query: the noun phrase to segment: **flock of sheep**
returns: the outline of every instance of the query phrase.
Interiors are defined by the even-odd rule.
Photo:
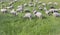
[[[8,13],[9,11],[9,13],[14,15],[17,16],[19,12],[20,13],[24,13],[26,14],[22,17],[27,18],[29,18],[31,21],[31,19],[34,15],[35,16],[40,19],[41,18],[43,18],[43,14],[40,12],[36,10],[36,7],[39,9],[37,10],[44,11],[45,14],[51,16],[49,15],[53,15],[55,17],[60,17],[60,12],[59,14],[60,8],[57,9],[55,6],[59,5],[58,4],[57,2],[52,3],[54,2],[48,2],[47,4],[43,2],[37,0],[34,2],[32,1],[34,0],[32,0],[28,3],[20,4],[22,5],[17,6],[17,9],[15,11],[13,4],[17,2],[17,0],[15,0],[13,1],[8,3],[8,6],[5,6],[4,2],[0,2],[2,5],[2,7],[0,11],[1,12],[4,14],[4,13]],[[33,7],[32,14],[31,11],[28,9],[26,9],[24,8],[29,6],[29,7]],[[49,9],[47,8],[49,5]],[[33,15],[33,16],[32,16],[32,15]]]

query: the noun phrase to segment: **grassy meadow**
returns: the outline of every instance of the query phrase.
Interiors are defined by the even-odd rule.
[[[29,19],[24,19],[21,17],[25,14],[24,13],[20,13],[18,16],[14,16],[10,14],[6,13],[8,14],[4,14],[0,13],[0,35],[60,35],[60,18],[58,17],[48,16],[45,14],[44,13],[42,10],[43,15],[47,18],[42,19],[34,18],[30,21]],[[39,0],[46,3],[50,2],[48,1],[54,2],[58,2],[59,3],[58,6],[55,7],[58,8],[60,7],[60,0]],[[19,4],[23,4],[23,3],[27,2],[28,4],[29,0],[22,0],[20,3],[20,1],[15,3],[14,6],[15,10]],[[33,8],[32,7],[28,7],[26,8],[30,9],[31,12]],[[8,3],[9,2],[5,2],[6,6]],[[1,5],[0,3],[0,7],[1,9]],[[25,1],[26,2],[24,2],[24,1]]]

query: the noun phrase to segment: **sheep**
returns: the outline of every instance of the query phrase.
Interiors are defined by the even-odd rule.
[[[2,8],[1,11],[3,13],[7,13],[7,9],[6,8]]]
[[[23,12],[24,7],[25,6],[22,5],[18,6],[19,7],[15,10],[18,12]]]
[[[52,2],[48,2],[48,5],[52,5]]]
[[[49,10],[45,10],[46,15],[49,15],[50,17],[50,13]]]
[[[34,3],[34,7],[36,7],[36,3]]]
[[[7,4],[11,5],[15,3],[14,2],[12,1]]]
[[[26,12],[24,16],[22,17],[26,18],[29,18],[31,21],[32,15],[29,10],[24,11]]]
[[[41,6],[37,7],[40,9],[38,10],[43,10],[43,7]]]
[[[13,7],[13,5],[6,7],[8,9],[12,9]]]
[[[16,11],[13,9],[9,12],[12,14],[16,16],[18,15]]]
[[[54,12],[58,12],[59,10],[58,9],[54,9]]]
[[[15,10],[18,12],[22,12],[22,8],[19,8]]]
[[[60,7],[58,10],[60,11]]]
[[[29,4],[30,7],[33,7],[34,4],[31,2]]]
[[[39,0],[35,0],[36,4]]]
[[[44,11],[47,10],[46,6],[45,8],[44,6]]]
[[[54,12],[53,15],[55,17],[60,17],[60,13],[56,12]]]
[[[46,3],[42,3],[42,4],[45,8],[46,4]]]
[[[56,9],[50,9],[49,11],[53,13],[54,12],[58,12],[60,10]]]
[[[54,5],[58,5],[58,3],[56,2],[54,2]]]
[[[27,2],[26,4],[25,2],[24,7],[28,6]]]
[[[14,0],[14,2],[17,2],[19,0]]]
[[[39,2],[38,3],[38,4],[42,4],[42,1],[41,1]]]
[[[42,13],[41,12],[37,12],[36,10],[34,11],[33,12],[34,16],[38,17],[39,19],[42,18]]]

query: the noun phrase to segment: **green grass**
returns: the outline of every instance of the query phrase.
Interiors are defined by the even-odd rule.
[[[14,16],[10,14],[4,14],[0,13],[0,35],[60,35],[60,18],[58,18],[60,17],[56,18],[52,16],[48,16],[46,15],[42,12],[44,15],[45,16],[47,17],[43,19],[40,19],[34,18],[30,21],[29,19],[24,19],[21,17],[25,14],[24,13],[20,13],[18,16]],[[50,1],[54,2],[55,1],[59,3],[60,3],[60,0],[41,0],[42,2],[46,2],[46,3]],[[23,0],[22,2],[18,2],[14,4],[15,9],[20,3],[21,5],[23,1],[24,4]],[[32,7],[29,7],[30,10],[32,10]],[[60,5],[58,5],[57,7],[58,9]],[[28,0],[25,1],[28,2]],[[7,4],[6,2],[5,4]],[[27,6],[27,8],[28,8],[28,7]]]

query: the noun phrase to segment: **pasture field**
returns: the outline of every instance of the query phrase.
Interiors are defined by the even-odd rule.
[[[18,16],[14,16],[10,14],[4,14],[0,13],[0,35],[60,35],[60,17],[56,17],[50,16],[45,15],[44,12],[42,12],[46,18],[42,19],[34,18],[30,21],[29,19],[24,19],[21,17],[25,14],[24,13],[20,13]],[[40,1],[48,3],[49,1],[54,2],[58,2],[59,3],[58,6],[55,7],[58,8],[60,7],[60,0],[40,0]],[[24,0],[21,1],[23,2],[17,2],[14,4],[15,10],[16,8],[19,4],[20,4],[27,2],[28,4],[29,0],[25,0],[25,2],[24,1]],[[30,12],[33,8],[31,7],[27,7],[29,10],[30,8]],[[5,2],[6,6],[8,3],[9,2]],[[0,3],[0,7],[1,9],[1,5]],[[59,12],[60,12],[60,11],[59,10]]]

